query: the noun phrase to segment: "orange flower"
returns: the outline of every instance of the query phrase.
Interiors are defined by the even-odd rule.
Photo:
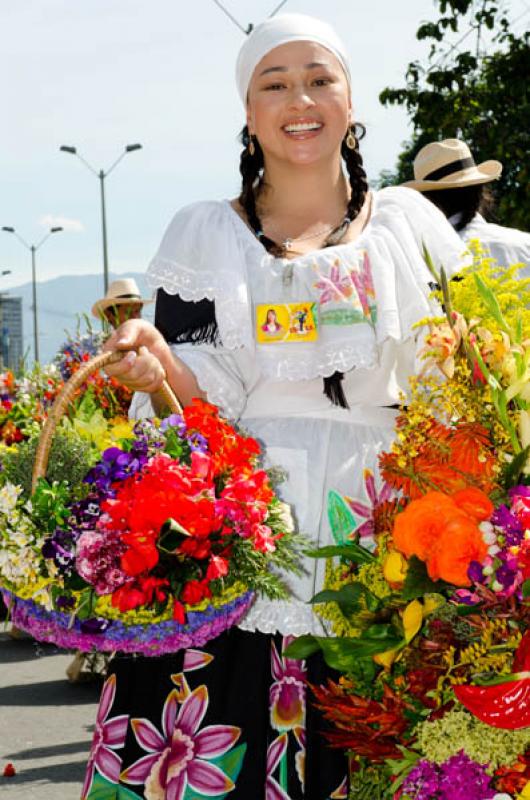
[[[401,514],[397,514],[394,525],[393,540],[396,548],[409,558],[413,554],[425,561],[442,532],[445,521],[456,508],[451,498],[442,492],[430,491],[420,498],[412,501]]]
[[[394,546],[407,557],[414,555],[426,563],[429,576],[434,580],[441,579],[458,586],[467,586],[471,584],[467,572],[471,561],[483,561],[487,554],[487,547],[477,523],[479,519],[489,516],[491,504],[488,498],[478,490],[469,487],[456,495],[462,505],[457,504],[454,498],[437,491],[427,492],[423,497],[411,501],[402,513],[397,515],[394,526],[393,539]],[[466,513],[469,508],[471,513]]]
[[[457,506],[467,514],[478,522],[488,520],[491,516],[494,510],[494,505],[483,491],[474,487],[470,486],[455,493],[452,497]]]
[[[427,560],[427,570],[430,577],[435,581],[440,579],[460,587],[469,586],[471,582],[467,574],[469,566],[472,561],[482,562],[486,557],[488,549],[474,519],[462,514],[457,514],[445,524],[442,534],[437,541]]]

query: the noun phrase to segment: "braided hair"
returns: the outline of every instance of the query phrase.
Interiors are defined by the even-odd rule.
[[[240,140],[244,147],[240,159],[240,171],[242,178],[242,187],[238,200],[246,215],[248,223],[267,251],[276,257],[284,255],[283,247],[264,234],[256,206],[256,200],[263,184],[263,173],[264,161],[263,152],[256,138],[252,138],[254,153],[248,151],[251,138],[247,125],[241,131]],[[354,127],[355,139],[355,148],[349,148],[344,138],[341,147],[341,155],[345,163],[349,178],[350,196],[344,219],[327,237],[324,247],[338,244],[345,235],[351,222],[357,217],[363,207],[368,189],[368,183],[358,142],[363,138],[366,132],[365,126],[357,122]],[[347,408],[348,404],[342,387],[343,373],[337,371],[331,376],[323,379],[325,395],[336,405]]]

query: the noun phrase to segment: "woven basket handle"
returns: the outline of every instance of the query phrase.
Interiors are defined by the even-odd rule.
[[[41,432],[35,458],[32,479],[32,495],[35,490],[38,480],[46,475],[50,450],[54,433],[62,416],[74,398],[76,390],[80,387],[91,374],[111,363],[118,363],[128,351],[110,352],[98,354],[83,365],[68,380],[56,398]],[[166,404],[173,413],[182,413],[182,407],[166,380],[164,380],[159,392]]]

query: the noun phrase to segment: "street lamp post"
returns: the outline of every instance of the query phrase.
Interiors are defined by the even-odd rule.
[[[37,295],[36,278],[36,253],[44,243],[52,234],[63,231],[63,228],[59,226],[50,228],[48,232],[37,245],[31,244],[31,245],[20,236],[12,226],[3,226],[2,231],[14,234],[19,241],[31,252],[32,272],[32,286],[33,308],[34,347],[34,356],[35,362],[39,362],[39,348],[38,325]]]
[[[141,144],[127,144],[120,155],[106,171],[102,169],[97,170],[78,153],[76,147],[64,145],[60,146],[60,151],[74,155],[100,180],[100,193],[102,226],[103,262],[104,286],[104,291],[107,292],[109,280],[108,249],[107,242],[106,208],[105,199],[105,179],[123,158],[127,154],[143,148]]]

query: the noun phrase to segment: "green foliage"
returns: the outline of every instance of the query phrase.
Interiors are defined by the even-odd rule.
[[[530,34],[526,32],[519,36],[510,31],[510,24],[506,15],[506,3],[484,0],[437,0],[440,17],[437,22],[423,22],[415,33],[418,39],[432,42],[426,63],[413,62],[408,65],[404,88],[385,88],[379,97],[382,104],[404,106],[413,124],[413,137],[403,146],[394,175],[386,171],[381,175],[380,185],[405,182],[413,177],[413,160],[418,150],[431,141],[456,137],[467,142],[477,162],[492,159],[500,160],[504,166],[502,177],[491,186],[497,198],[497,220],[504,225],[526,229],[530,212],[530,176],[527,156],[530,121],[530,104],[527,85],[527,77],[530,54]],[[493,32],[493,45],[484,52],[484,32]],[[446,34],[452,34],[451,41],[457,36],[458,46],[447,45]]]
[[[351,674],[360,660],[396,648],[404,642],[392,624],[375,624],[366,629],[361,638],[348,638],[320,637],[309,635],[302,636],[294,641],[285,649],[284,654],[288,657],[302,660],[320,649],[326,662],[332,669]]]
[[[338,556],[349,562],[356,564],[366,564],[371,563],[376,560],[375,556],[363,547],[353,542],[347,544],[334,546],[334,545],[325,546],[317,549],[310,549],[306,551],[306,555],[313,558],[332,558]]]
[[[60,430],[55,433],[51,448],[46,478],[49,484],[60,484],[67,483],[70,487],[74,487],[81,483],[84,477],[97,458],[89,444],[72,431]],[[5,453],[2,458],[2,477],[8,481],[21,486],[23,490],[23,496],[29,499],[31,492],[32,472],[40,434],[35,434],[28,440],[19,444],[16,450]]]
[[[434,581],[430,578],[427,572],[426,564],[415,556],[412,556],[409,560],[405,583],[401,595],[404,600],[410,601],[428,594],[440,593],[446,587],[452,588],[442,580]]]

